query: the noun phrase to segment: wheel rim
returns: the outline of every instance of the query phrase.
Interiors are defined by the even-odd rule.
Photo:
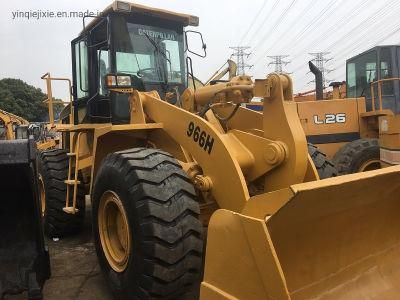
[[[39,193],[41,205],[41,209],[42,217],[45,215],[46,205],[46,196],[44,182],[42,176],[39,174],[38,178],[39,182]]]
[[[130,251],[131,243],[130,233],[128,221],[125,210],[120,199],[117,194],[111,191],[107,191],[101,196],[98,213],[98,223],[100,240],[104,254],[109,264],[114,271],[119,272],[123,272],[126,268],[128,263]]]
[[[371,159],[369,160],[368,160],[361,165],[359,169],[359,172],[363,172],[373,170],[379,169],[381,168],[380,161],[379,159]]]

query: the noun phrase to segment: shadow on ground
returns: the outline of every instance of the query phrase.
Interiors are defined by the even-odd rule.
[[[90,206],[86,207],[85,225],[83,230],[80,234],[70,237],[57,240],[47,239],[50,255],[52,277],[46,281],[43,292],[45,300],[67,300],[71,299],[84,300],[109,300],[113,299],[111,293],[98,264],[95,249],[93,242],[91,228],[91,215]],[[189,292],[178,300],[186,300],[199,298],[197,289]],[[6,300],[20,300],[28,298],[26,294],[5,297]]]
[[[44,290],[44,299],[97,299],[101,300],[112,299],[111,294],[101,272],[100,268],[98,264],[92,237],[90,219],[91,221],[90,211],[88,211],[85,220],[85,224],[83,232],[75,236],[62,239],[58,241],[48,240],[50,254],[52,274],[51,278],[46,282]]]

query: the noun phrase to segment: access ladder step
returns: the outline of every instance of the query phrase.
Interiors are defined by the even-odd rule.
[[[79,209],[69,206],[70,207],[65,207],[64,206],[63,211],[69,214],[74,214],[79,212]]]
[[[76,153],[72,152],[71,152],[67,153],[68,158],[69,157],[72,157],[76,156]]]
[[[64,183],[68,185],[75,185],[75,184],[79,185],[80,183],[80,181],[76,180],[77,181],[73,180],[65,180]]]

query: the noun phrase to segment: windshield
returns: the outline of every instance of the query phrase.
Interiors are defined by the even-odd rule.
[[[370,82],[377,81],[377,71],[376,73],[377,65],[377,56],[376,51],[372,51],[368,53],[358,57],[347,63],[347,93],[349,97],[358,97],[363,95],[369,97],[370,95],[370,90],[369,86]]]
[[[119,27],[123,29],[118,34],[116,49],[116,68],[118,73],[125,73],[138,76],[144,81],[157,83],[164,82],[182,84],[184,80],[183,39],[183,35],[173,30],[151,26],[130,23],[126,23]]]

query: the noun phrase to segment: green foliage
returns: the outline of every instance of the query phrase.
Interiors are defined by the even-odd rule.
[[[19,79],[6,78],[1,80],[0,81],[0,109],[4,110],[22,117],[30,121],[48,121],[48,114],[47,105],[43,101],[48,97],[40,89],[30,85]],[[55,116],[57,116],[63,107],[60,103],[55,106]]]

